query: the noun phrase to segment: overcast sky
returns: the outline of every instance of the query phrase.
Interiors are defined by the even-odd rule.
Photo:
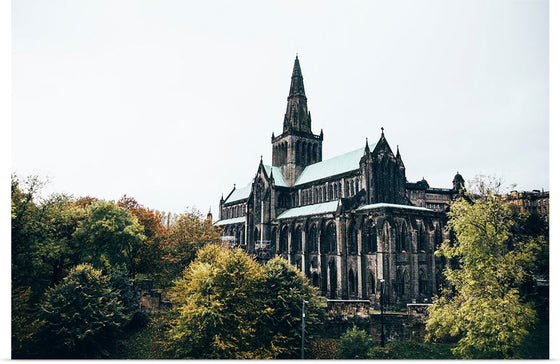
[[[116,200],[125,194],[154,209],[179,213],[190,207],[216,212],[221,194],[227,195],[235,183],[241,188],[255,176],[261,154],[266,165],[271,163],[271,133],[281,134],[295,53],[299,54],[314,133],[324,130],[323,159],[362,147],[367,136],[372,146],[379,138],[381,126],[394,152],[399,144],[409,182],[425,178],[431,186],[449,188],[457,170],[468,180],[478,174],[495,175],[520,190],[549,189],[548,8],[547,1],[374,1],[329,3],[324,1],[100,1],[17,0],[13,2],[12,170],[20,175],[38,174],[51,180],[46,191]]]

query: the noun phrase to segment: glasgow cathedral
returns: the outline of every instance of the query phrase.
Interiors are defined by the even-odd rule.
[[[414,183],[407,182],[405,166],[398,148],[394,154],[385,136],[383,127],[377,143],[369,145],[368,141],[360,148],[326,160],[322,159],[323,130],[318,135],[313,133],[299,60],[297,56],[294,64],[282,133],[271,137],[272,151],[272,166],[264,165],[262,159],[251,182],[243,188],[235,188],[220,200],[219,220],[215,223],[223,229],[222,238],[232,246],[239,246],[263,262],[275,256],[281,256],[302,271],[323,296],[333,299],[362,299],[376,301],[383,283],[387,302],[395,307],[414,302],[428,302],[436,292],[442,281],[443,260],[433,253],[446,237],[447,233],[444,228],[446,217],[445,212],[451,201],[464,187],[464,181],[459,172],[453,177],[452,188],[431,188],[425,179]]]

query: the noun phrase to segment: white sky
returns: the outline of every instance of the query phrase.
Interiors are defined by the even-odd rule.
[[[549,189],[549,140],[548,3],[544,1],[365,1],[361,2],[289,1],[100,1],[17,0],[12,3],[12,170],[20,175],[37,174],[51,179],[47,191],[116,200],[126,193],[150,208],[181,213],[187,206],[216,212],[221,194],[227,195],[235,182],[241,188],[255,176],[261,154],[266,165],[271,161],[270,134],[281,132],[295,53],[299,53],[314,133],[324,130],[323,159],[359,148],[368,136],[372,146],[378,140],[381,126],[393,150],[399,146],[411,183],[425,177],[431,186],[449,188],[456,170],[468,180],[479,174],[496,175],[521,190]]]

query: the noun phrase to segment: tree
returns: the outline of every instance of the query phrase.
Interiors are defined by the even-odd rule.
[[[94,358],[107,357],[114,345],[120,329],[128,320],[124,307],[120,299],[121,292],[112,288],[110,278],[86,263],[73,268],[67,277],[58,285],[48,290],[40,307],[39,319],[40,323],[39,336],[41,345],[40,350],[43,358]]]
[[[359,329],[354,325],[352,328],[347,330],[340,338],[340,347],[337,356],[340,359],[369,359],[369,351],[373,348],[373,344],[371,338],[365,330]]]
[[[496,181],[478,180],[476,190],[465,198],[459,198],[451,204],[448,226],[456,237],[455,241],[445,241],[438,252],[449,260],[451,266],[444,271],[450,288],[445,289],[429,309],[429,318],[427,322],[428,340],[441,340],[447,337],[458,339],[458,343],[452,352],[464,358],[515,358],[523,338],[535,322],[535,312],[531,304],[520,299],[519,287],[527,275],[535,260],[535,255],[539,247],[536,239],[514,233],[515,222],[511,208],[503,203],[498,195],[499,185]]]
[[[135,277],[138,260],[138,250],[141,243],[145,238],[142,227],[135,216],[126,210],[112,202],[96,201],[87,206],[87,216],[76,230],[73,236],[80,242],[82,249],[82,260],[90,263],[97,267],[108,269],[112,266],[122,263],[126,264],[130,276]]]
[[[310,351],[312,341],[323,319],[324,311],[320,306],[320,299],[315,289],[296,267],[281,258],[277,257],[268,262],[265,266],[265,292],[263,292],[264,302],[268,309],[266,314],[260,318],[259,336],[263,342],[263,345],[268,345],[275,349],[277,358],[281,359],[288,358],[300,358],[301,348],[302,301],[306,299],[306,351]]]
[[[162,287],[170,286],[173,280],[179,277],[186,267],[195,259],[197,251],[208,244],[213,243],[218,243],[221,241],[218,229],[212,225],[211,221],[205,219],[200,212],[193,210],[175,216],[162,240],[161,245],[162,272],[160,282]]]
[[[280,258],[273,259],[264,267],[240,249],[230,250],[220,245],[210,244],[198,250],[197,257],[185,271],[182,278],[176,282],[172,292],[173,316],[167,338],[170,346],[174,348],[175,356],[179,358],[216,359],[220,358],[235,359],[257,359],[290,358],[298,357],[301,343],[301,316],[302,300],[308,300],[307,318],[308,330],[311,338],[321,320],[321,309],[314,289],[299,271]]]
[[[152,276],[156,276],[160,274],[161,266],[161,242],[165,236],[166,230],[163,224],[163,214],[145,207],[138,203],[134,198],[124,195],[117,203],[117,205],[124,208],[136,217],[143,228],[143,233],[146,238],[139,245],[137,254],[138,260],[136,268],[137,273],[146,274]]]
[[[197,259],[191,263],[173,289],[171,293],[174,317],[171,321],[171,328],[167,334],[176,358],[216,359],[227,358],[259,358],[270,357],[266,347],[255,348],[254,345],[257,340],[256,324],[259,318],[266,313],[262,301],[263,284],[265,279],[263,269],[256,261],[240,250],[231,251],[217,245],[208,245],[198,251]]]

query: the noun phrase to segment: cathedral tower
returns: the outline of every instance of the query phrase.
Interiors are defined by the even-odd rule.
[[[323,134],[321,130],[320,135],[313,135],[311,128],[311,116],[308,110],[302,74],[297,54],[294,65],[291,80],[290,91],[287,100],[287,106],[283,124],[283,130],[282,134],[276,137],[272,134],[272,162],[273,166],[281,167],[284,177],[288,185],[292,186],[306,166],[322,161],[322,146]]]

